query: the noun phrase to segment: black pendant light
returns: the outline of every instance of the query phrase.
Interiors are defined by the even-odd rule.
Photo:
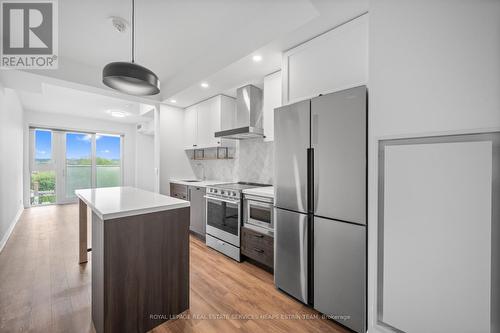
[[[107,86],[114,89],[128,94],[141,96],[158,94],[160,91],[160,82],[155,73],[148,69],[135,63],[134,49],[135,45],[135,29],[134,25],[135,17],[135,5],[134,0],[132,0],[132,62],[113,62],[106,65],[103,70],[103,83]]]

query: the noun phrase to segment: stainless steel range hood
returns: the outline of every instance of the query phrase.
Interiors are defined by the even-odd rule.
[[[215,137],[227,139],[237,139],[237,140],[253,138],[260,138],[264,137],[263,124],[263,119],[262,98],[263,94],[261,89],[252,85],[247,85],[237,89],[236,111],[235,118],[235,126],[234,128],[221,131],[215,133]]]

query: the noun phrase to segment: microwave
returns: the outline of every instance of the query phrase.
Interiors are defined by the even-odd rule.
[[[271,233],[275,232],[274,231],[273,202],[273,198],[271,198],[244,194],[244,224],[255,227],[262,228]]]

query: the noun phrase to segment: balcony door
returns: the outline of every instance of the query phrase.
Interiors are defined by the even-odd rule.
[[[89,188],[93,188],[93,167],[94,163],[93,159],[94,143],[95,134],[73,133],[65,133],[65,164],[63,170],[63,177],[64,186],[63,201],[73,201],[76,199],[75,190]]]
[[[122,138],[118,136],[101,134],[97,134],[95,140],[95,169],[96,173],[95,182],[95,187],[107,187],[120,186],[122,182],[122,152]]]
[[[75,190],[88,188],[122,186],[122,160],[123,138],[119,135],[52,130],[32,128],[30,132],[31,144],[31,161],[30,165],[31,181],[30,186],[31,198],[30,203],[34,206],[38,205],[67,203],[76,202]]]
[[[120,135],[99,134],[77,133],[65,132],[65,163],[63,171],[63,181],[64,185],[63,202],[72,202],[76,200],[75,190],[89,188],[121,186],[122,182],[122,139]]]

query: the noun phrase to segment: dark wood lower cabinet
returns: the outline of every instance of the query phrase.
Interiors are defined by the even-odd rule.
[[[189,308],[189,222],[190,208],[182,208],[103,221],[93,213],[92,220],[92,317],[97,333],[107,332],[134,333],[148,331]]]
[[[275,268],[274,267],[274,238],[268,235],[259,232],[249,228],[243,227],[242,228],[241,249],[241,253],[247,257],[252,259],[261,264],[271,269]]]
[[[174,183],[170,183],[170,196],[181,199],[186,200],[190,200],[188,194],[188,186],[180,184]]]

